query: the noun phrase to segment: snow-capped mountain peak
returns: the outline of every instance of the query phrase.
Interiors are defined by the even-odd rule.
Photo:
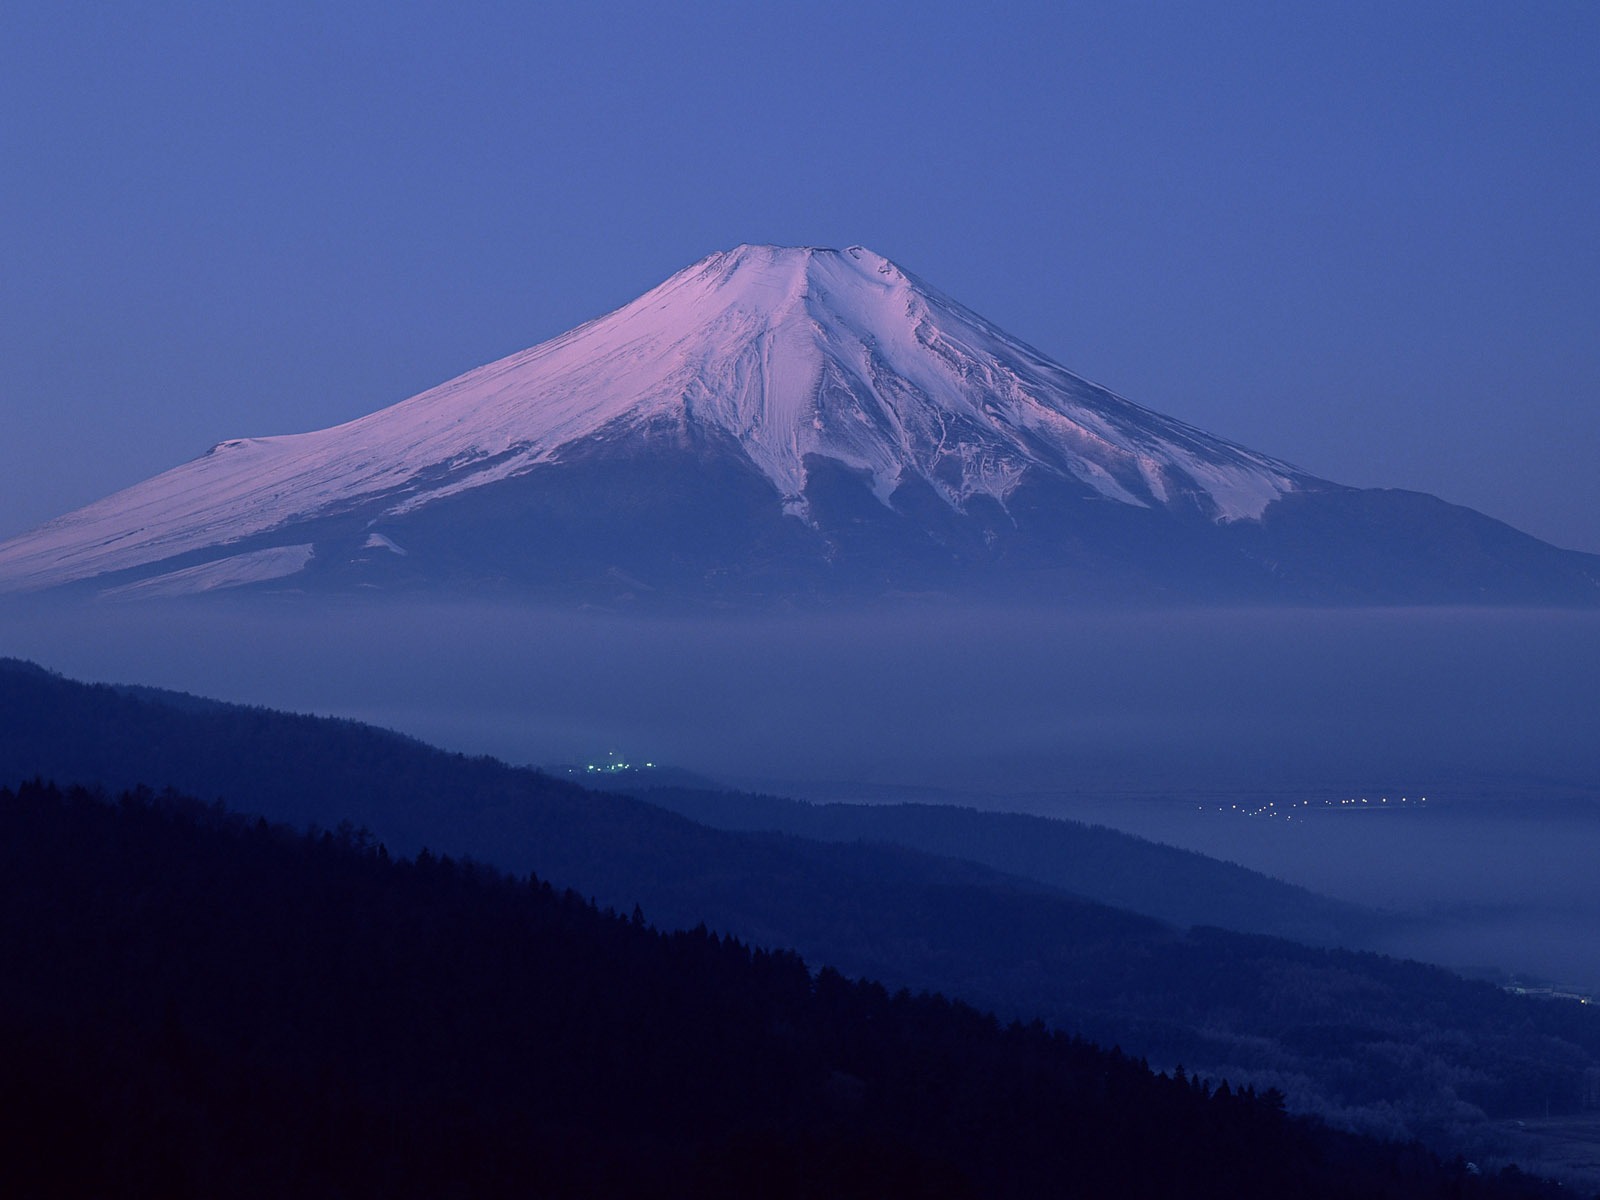
[[[1121,504],[1195,512],[1220,523],[1256,519],[1271,502],[1311,480],[1293,468],[1133,404],[1069,372],[870,250],[744,246],[709,256],[612,313],[387,408],[339,426],[297,435],[226,440],[195,460],[0,545],[0,589],[32,589],[137,567],[338,514],[362,511],[374,522],[419,511],[439,501],[555,463],[597,440],[623,445],[693,431],[729,442],[771,484],[785,513],[808,520],[808,464],[830,458],[861,474],[884,505],[907,483],[925,484],[957,513],[980,495],[1004,505],[1026,478],[1041,473],[1062,477],[1084,491]]]

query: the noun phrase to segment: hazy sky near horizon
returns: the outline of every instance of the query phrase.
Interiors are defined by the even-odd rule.
[[[221,439],[318,429],[377,409],[618,306],[700,256],[742,242],[871,246],[1078,372],[1144,404],[1346,483],[1431,490],[1565,546],[1600,551],[1600,5],[1584,2],[1018,4],[984,12],[970,4],[126,4],[24,3],[0,22],[0,539],[193,457]]]

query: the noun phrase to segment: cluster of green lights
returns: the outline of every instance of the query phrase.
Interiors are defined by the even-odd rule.
[[[640,769],[640,765],[628,761],[614,751],[610,751],[603,762],[585,764],[585,773],[617,774]],[[654,769],[654,763],[646,760],[641,766],[646,769]]]

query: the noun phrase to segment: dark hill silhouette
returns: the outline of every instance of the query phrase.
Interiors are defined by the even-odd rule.
[[[1244,932],[1264,933],[1322,945],[1360,945],[1383,920],[1376,913],[1318,895],[1250,869],[1104,827],[1074,821],[940,804],[881,804],[815,803],[704,787],[654,786],[634,793],[651,802],[719,829],[779,832],[830,841],[885,842],[974,862],[1180,926],[1208,925]]]
[[[1154,1075],[1140,1062],[1034,1025],[1002,1027],[994,1018],[938,996],[900,994],[705,932],[661,933],[540,882],[429,854],[397,863],[357,831],[301,835],[172,794],[126,794],[114,801],[41,783],[0,790],[0,949],[8,968],[0,982],[1,1187],[8,1195],[133,1197],[786,1196],[1072,1197],[1535,1198],[1562,1193],[1514,1170],[1484,1177],[1419,1149],[1345,1136],[1283,1113],[1281,1096]]]
[[[795,836],[718,831],[630,797],[588,791],[537,772],[435,750],[408,738],[349,722],[73,683],[26,664],[0,663],[0,785],[41,777],[121,788],[147,781],[292,824],[368,826],[393,854],[448,853],[543,877],[627,913],[637,904],[661,928],[707,927],[889,985],[931,989],[1124,1048],[1161,1064],[1282,1089],[1297,1110],[1322,1112],[1358,1127],[1425,1135],[1437,1146],[1473,1145],[1485,1116],[1579,1110],[1587,1072],[1600,1067],[1600,1014],[1591,1007],[1534,1003],[1420,964],[1202,927],[1186,930],[973,863],[870,842],[824,844]]]

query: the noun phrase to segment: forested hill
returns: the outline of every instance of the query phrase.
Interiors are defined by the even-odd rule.
[[[1361,945],[1383,922],[1376,912],[1333,900],[1247,868],[1115,830],[1074,821],[932,803],[816,803],[704,787],[654,786],[634,794],[715,828],[782,832],[820,840],[888,842],[935,854],[961,857],[1181,926],[1205,925],[1329,945]]]
[[[542,883],[431,855],[400,863],[356,832],[299,834],[166,793],[104,798],[39,782],[0,792],[0,1033],[1,1191],[8,1195],[136,1197],[861,1196],[1350,1198],[1558,1196],[1559,1191],[1513,1171],[1481,1178],[1418,1149],[1344,1136],[1284,1114],[1278,1097],[1155,1076],[1141,1063],[1037,1026],[1009,1025],[939,997],[898,994],[701,931],[662,933]]]
[[[1185,930],[968,863],[880,844],[826,844],[795,837],[716,830],[631,798],[590,791],[486,759],[469,759],[357,723],[220,704],[196,698],[75,683],[28,664],[0,660],[0,786],[41,777],[118,789],[149,782],[297,826],[366,825],[398,857],[424,847],[543,877],[627,913],[637,903],[661,928],[707,927],[892,986],[934,989],[1007,1016],[1034,1019],[1173,1067],[1282,1090],[1294,1111],[1320,1113],[1350,1128],[1424,1138],[1444,1152],[1492,1153],[1528,1162],[1538,1149],[1509,1146],[1487,1130],[1487,1118],[1581,1111],[1591,1072],[1600,1071],[1600,1015],[1592,1006],[1540,1004],[1418,964],[1206,929]]]

